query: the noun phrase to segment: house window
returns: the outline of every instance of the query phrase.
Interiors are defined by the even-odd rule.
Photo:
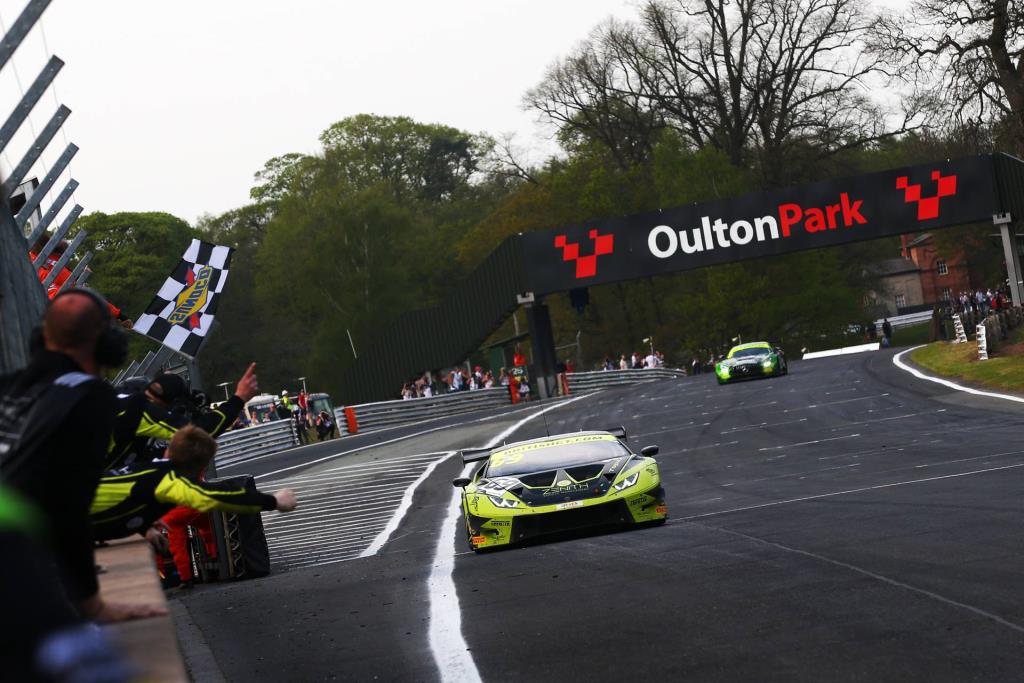
[[[952,289],[948,287],[942,289],[941,296],[943,301],[948,302],[952,299]]]
[[[895,298],[895,302],[897,309],[906,307],[906,298],[904,294],[897,294]]]
[[[943,260],[937,260],[936,263],[937,271],[939,275],[948,275],[948,268],[946,262]]]

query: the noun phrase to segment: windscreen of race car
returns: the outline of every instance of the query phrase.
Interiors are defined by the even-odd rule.
[[[589,439],[582,441],[576,438],[535,444],[492,453],[484,476],[492,478],[503,476],[525,475],[555,468],[565,468],[602,462],[629,455],[629,451],[617,440],[605,439]]]

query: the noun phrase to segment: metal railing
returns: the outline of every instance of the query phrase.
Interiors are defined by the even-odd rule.
[[[28,145],[24,146],[19,160],[0,181],[0,373],[9,372],[25,365],[28,360],[28,342],[30,330],[37,324],[47,301],[46,290],[67,267],[70,272],[58,291],[84,284],[92,254],[86,252],[73,267],[72,258],[87,234],[79,229],[51,269],[41,287],[37,273],[62,242],[83,210],[77,203],[64,217],[31,262],[28,257],[29,250],[44,236],[78,186],[78,182],[71,178],[50,204],[44,203],[79,148],[70,142],[40,181],[33,174],[34,169],[43,165],[41,157],[72,111],[66,106],[58,105],[46,124]],[[52,55],[0,125],[0,153],[13,154],[8,148],[65,63]],[[51,0],[30,0],[0,42],[0,70],[6,66],[49,4]]]
[[[933,310],[927,310],[898,316],[888,317],[887,319],[891,326],[895,329],[927,322],[933,317]],[[877,334],[881,334],[882,326],[886,318],[881,318],[874,321],[874,324]]]
[[[222,466],[243,462],[255,457],[288,449],[298,445],[298,439],[293,420],[279,420],[226,432],[218,438],[218,450],[215,464]]]
[[[671,379],[675,379],[686,376],[686,372],[680,369],[668,368],[646,368],[637,369],[579,372],[565,374],[570,393],[577,393],[607,387]]]
[[[451,416],[511,404],[510,392],[505,386],[496,388],[454,392],[433,397],[370,403],[351,406],[336,409],[335,414],[338,426],[342,434],[351,434],[347,412],[352,411],[359,433],[434,418]]]

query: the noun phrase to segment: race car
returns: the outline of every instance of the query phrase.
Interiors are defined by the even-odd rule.
[[[454,479],[453,485],[462,489],[462,506],[468,543],[471,549],[479,551],[521,543],[541,536],[593,527],[643,525],[655,525],[665,522],[668,514],[658,466],[653,457],[658,451],[657,446],[648,446],[634,454],[625,444],[625,429],[562,434],[485,449],[469,449],[461,452],[464,463],[482,462],[471,476]]]
[[[762,341],[738,345],[733,347],[725,358],[716,364],[715,371],[719,385],[732,381],[750,379],[762,377],[784,375],[788,373],[788,365],[783,351],[767,342]]]

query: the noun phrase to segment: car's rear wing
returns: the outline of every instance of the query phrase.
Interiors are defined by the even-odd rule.
[[[491,453],[492,448],[472,448],[459,451],[464,463],[468,463],[475,462],[487,459]]]
[[[626,429],[622,426],[615,427],[609,428],[606,431],[610,434],[621,440],[626,440],[627,436]]]

